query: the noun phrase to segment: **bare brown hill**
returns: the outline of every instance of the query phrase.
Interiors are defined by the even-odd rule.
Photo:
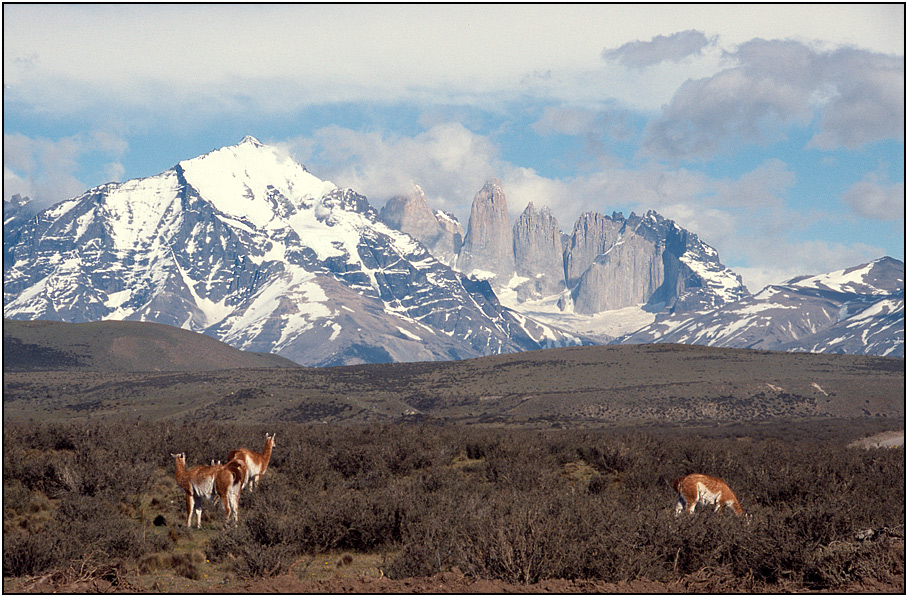
[[[285,367],[298,367],[295,363],[275,355],[240,351],[209,336],[170,326],[148,322],[106,321],[74,324],[50,321],[22,321],[5,319],[3,323],[3,371],[95,371],[118,372],[151,371],[204,371],[218,369]]]
[[[219,420],[261,423],[278,421],[311,422],[415,421],[428,419],[444,422],[528,424],[546,426],[573,425],[755,421],[781,419],[866,417],[904,419],[905,359],[861,356],[772,352],[679,345],[645,345],[576,347],[527,352],[453,362],[409,363],[313,369],[305,368],[245,369],[188,372],[128,373],[89,371],[34,372],[8,370],[4,377],[4,417],[54,420],[108,418]]]

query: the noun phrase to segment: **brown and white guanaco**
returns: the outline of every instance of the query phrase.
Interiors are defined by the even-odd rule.
[[[685,510],[692,514],[697,505],[706,506],[715,505],[714,511],[718,511],[725,507],[731,507],[737,515],[743,515],[743,510],[734,493],[724,481],[718,478],[702,474],[691,474],[675,479],[673,486],[678,495],[678,499],[675,510],[676,516]]]
[[[177,484],[184,490],[187,509],[187,526],[191,527],[193,514],[196,514],[196,527],[201,528],[202,500],[219,497],[224,508],[228,523],[231,518],[238,523],[238,505],[240,493],[247,472],[245,463],[239,460],[229,462],[225,465],[199,465],[187,470],[186,466],[185,453],[171,454],[175,459],[176,475]]]
[[[258,453],[244,448],[230,451],[228,455],[228,461],[239,460],[244,462],[247,468],[245,481],[243,486],[250,485],[250,491],[258,485],[262,476],[266,472],[269,463],[274,445],[275,434],[266,434],[264,448],[262,453]]]

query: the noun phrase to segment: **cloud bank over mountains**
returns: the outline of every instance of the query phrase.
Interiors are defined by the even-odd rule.
[[[709,158],[728,146],[742,143],[765,144],[785,137],[790,129],[818,120],[818,130],[805,147],[829,150],[841,148],[855,149],[872,142],[891,138],[904,140],[904,57],[889,56],[848,48],[821,52],[795,41],[754,40],[741,45],[727,56],[733,65],[703,79],[686,81],[675,93],[659,117],[647,126],[643,148],[645,153],[668,159]]]
[[[47,205],[107,181],[147,176],[249,133],[284,148],[318,176],[361,191],[377,205],[418,183],[432,205],[466,218],[474,192],[491,176],[500,179],[514,203],[549,207],[563,223],[585,210],[656,210],[712,242],[753,287],[779,280],[814,263],[817,273],[895,253],[904,245],[904,6],[898,5],[647,6],[543,5],[285,6],[11,5],[4,8],[4,199],[17,192]]]

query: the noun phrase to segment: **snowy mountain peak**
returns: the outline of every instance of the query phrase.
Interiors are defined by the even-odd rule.
[[[821,275],[797,277],[783,284],[769,286],[758,293],[707,311],[682,313],[659,317],[653,323],[622,338],[621,343],[643,343],[662,342],[696,344],[731,348],[860,354],[904,357],[904,262],[886,257],[869,263]]]
[[[247,135],[241,140],[240,145],[245,144],[250,144],[257,147],[263,147],[264,145],[256,138],[250,135]]]
[[[247,136],[241,143],[213,151],[200,157],[180,162],[177,169],[183,180],[203,196],[209,198],[213,205],[224,214],[257,226],[265,226],[277,215],[287,215],[337,188],[333,183],[321,180],[311,174],[284,152],[272,146],[263,145],[253,137]]]
[[[869,263],[824,274],[812,276],[797,277],[787,281],[784,285],[808,289],[813,289],[846,294],[887,295],[904,288],[904,267],[896,260],[890,257],[883,257]]]

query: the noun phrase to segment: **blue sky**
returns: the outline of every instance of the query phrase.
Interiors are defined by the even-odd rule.
[[[154,175],[179,162],[251,135],[285,149],[315,175],[365,194],[375,206],[419,183],[433,206],[455,213],[466,227],[472,198],[489,177],[501,179],[514,218],[530,202],[551,208],[566,233],[582,211],[657,211],[709,242],[753,291],[796,275],[822,273],[889,255],[904,260],[904,4],[615,5],[8,5],[4,6],[4,200],[17,192],[47,206],[102,183]]]

